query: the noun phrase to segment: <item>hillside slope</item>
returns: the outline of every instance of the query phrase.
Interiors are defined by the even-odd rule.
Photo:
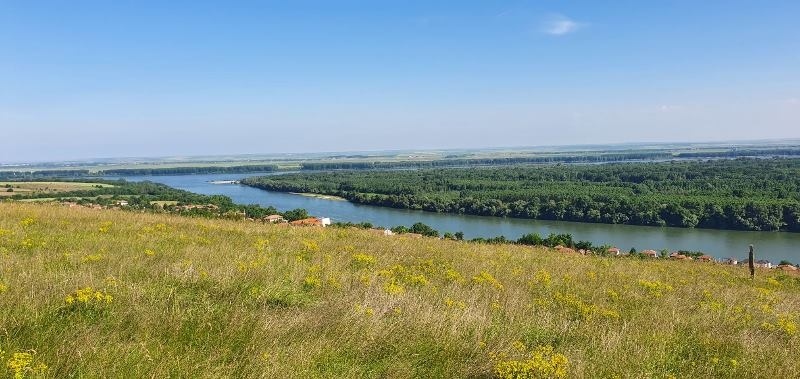
[[[117,211],[105,211],[44,205],[0,203],[0,377],[12,377],[15,372],[31,377],[484,377],[528,374],[532,377],[790,377],[800,373],[798,323],[800,279],[775,272],[760,271],[753,282],[743,269],[710,264],[566,255],[550,250],[508,245],[492,245],[377,235],[365,230],[303,228]]]

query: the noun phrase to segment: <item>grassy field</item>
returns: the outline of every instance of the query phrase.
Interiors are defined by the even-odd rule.
[[[376,235],[369,231],[331,228],[306,228],[36,204],[0,203],[0,377],[241,377],[264,378],[289,377],[479,377],[565,377],[652,378],[685,377],[760,378],[795,377],[800,370],[800,338],[797,327],[800,304],[800,279],[771,271],[760,271],[752,282],[744,269],[703,263],[567,255],[546,249]]]
[[[94,187],[113,187],[113,185],[87,182],[6,182],[0,181],[0,197],[5,196],[11,196],[17,194],[26,195],[42,193],[50,193],[54,194],[64,192],[90,189]],[[7,191],[11,189],[14,191]]]

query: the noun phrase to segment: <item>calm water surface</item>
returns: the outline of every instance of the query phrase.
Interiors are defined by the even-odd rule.
[[[800,262],[800,233],[754,232],[596,224],[443,214],[354,204],[346,201],[328,200],[277,192],[266,191],[236,184],[212,184],[211,181],[237,180],[250,176],[268,175],[272,173],[262,174],[249,173],[245,174],[209,174],[166,176],[129,176],[124,179],[135,181],[149,180],[192,192],[210,195],[215,194],[226,195],[239,204],[256,204],[274,207],[282,211],[298,208],[306,208],[311,215],[328,217],[340,222],[367,222],[382,226],[411,225],[416,222],[424,222],[443,233],[462,231],[466,238],[503,236],[514,240],[524,234],[536,232],[544,236],[550,233],[571,233],[576,240],[587,240],[597,244],[608,244],[617,246],[626,251],[632,247],[637,249],[700,250],[717,257],[746,258],[748,244],[755,244],[757,259],[767,259],[775,263],[785,259],[796,263]]]

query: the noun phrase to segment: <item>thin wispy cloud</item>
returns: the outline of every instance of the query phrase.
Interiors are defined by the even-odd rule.
[[[663,113],[682,110],[685,108],[681,105],[663,104],[658,108],[660,112],[665,112]]]
[[[585,24],[581,23],[559,14],[555,14],[548,17],[542,24],[542,31],[547,34],[555,36],[561,36],[575,32],[581,29]]]

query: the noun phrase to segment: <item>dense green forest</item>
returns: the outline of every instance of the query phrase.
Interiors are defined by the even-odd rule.
[[[274,191],[307,192],[341,196],[355,203],[438,212],[601,223],[745,230],[776,230],[800,232],[800,159],[738,159],[732,160],[602,164],[598,165],[558,165],[460,169],[456,168],[396,171],[349,171],[289,174],[245,179],[242,184]]]

